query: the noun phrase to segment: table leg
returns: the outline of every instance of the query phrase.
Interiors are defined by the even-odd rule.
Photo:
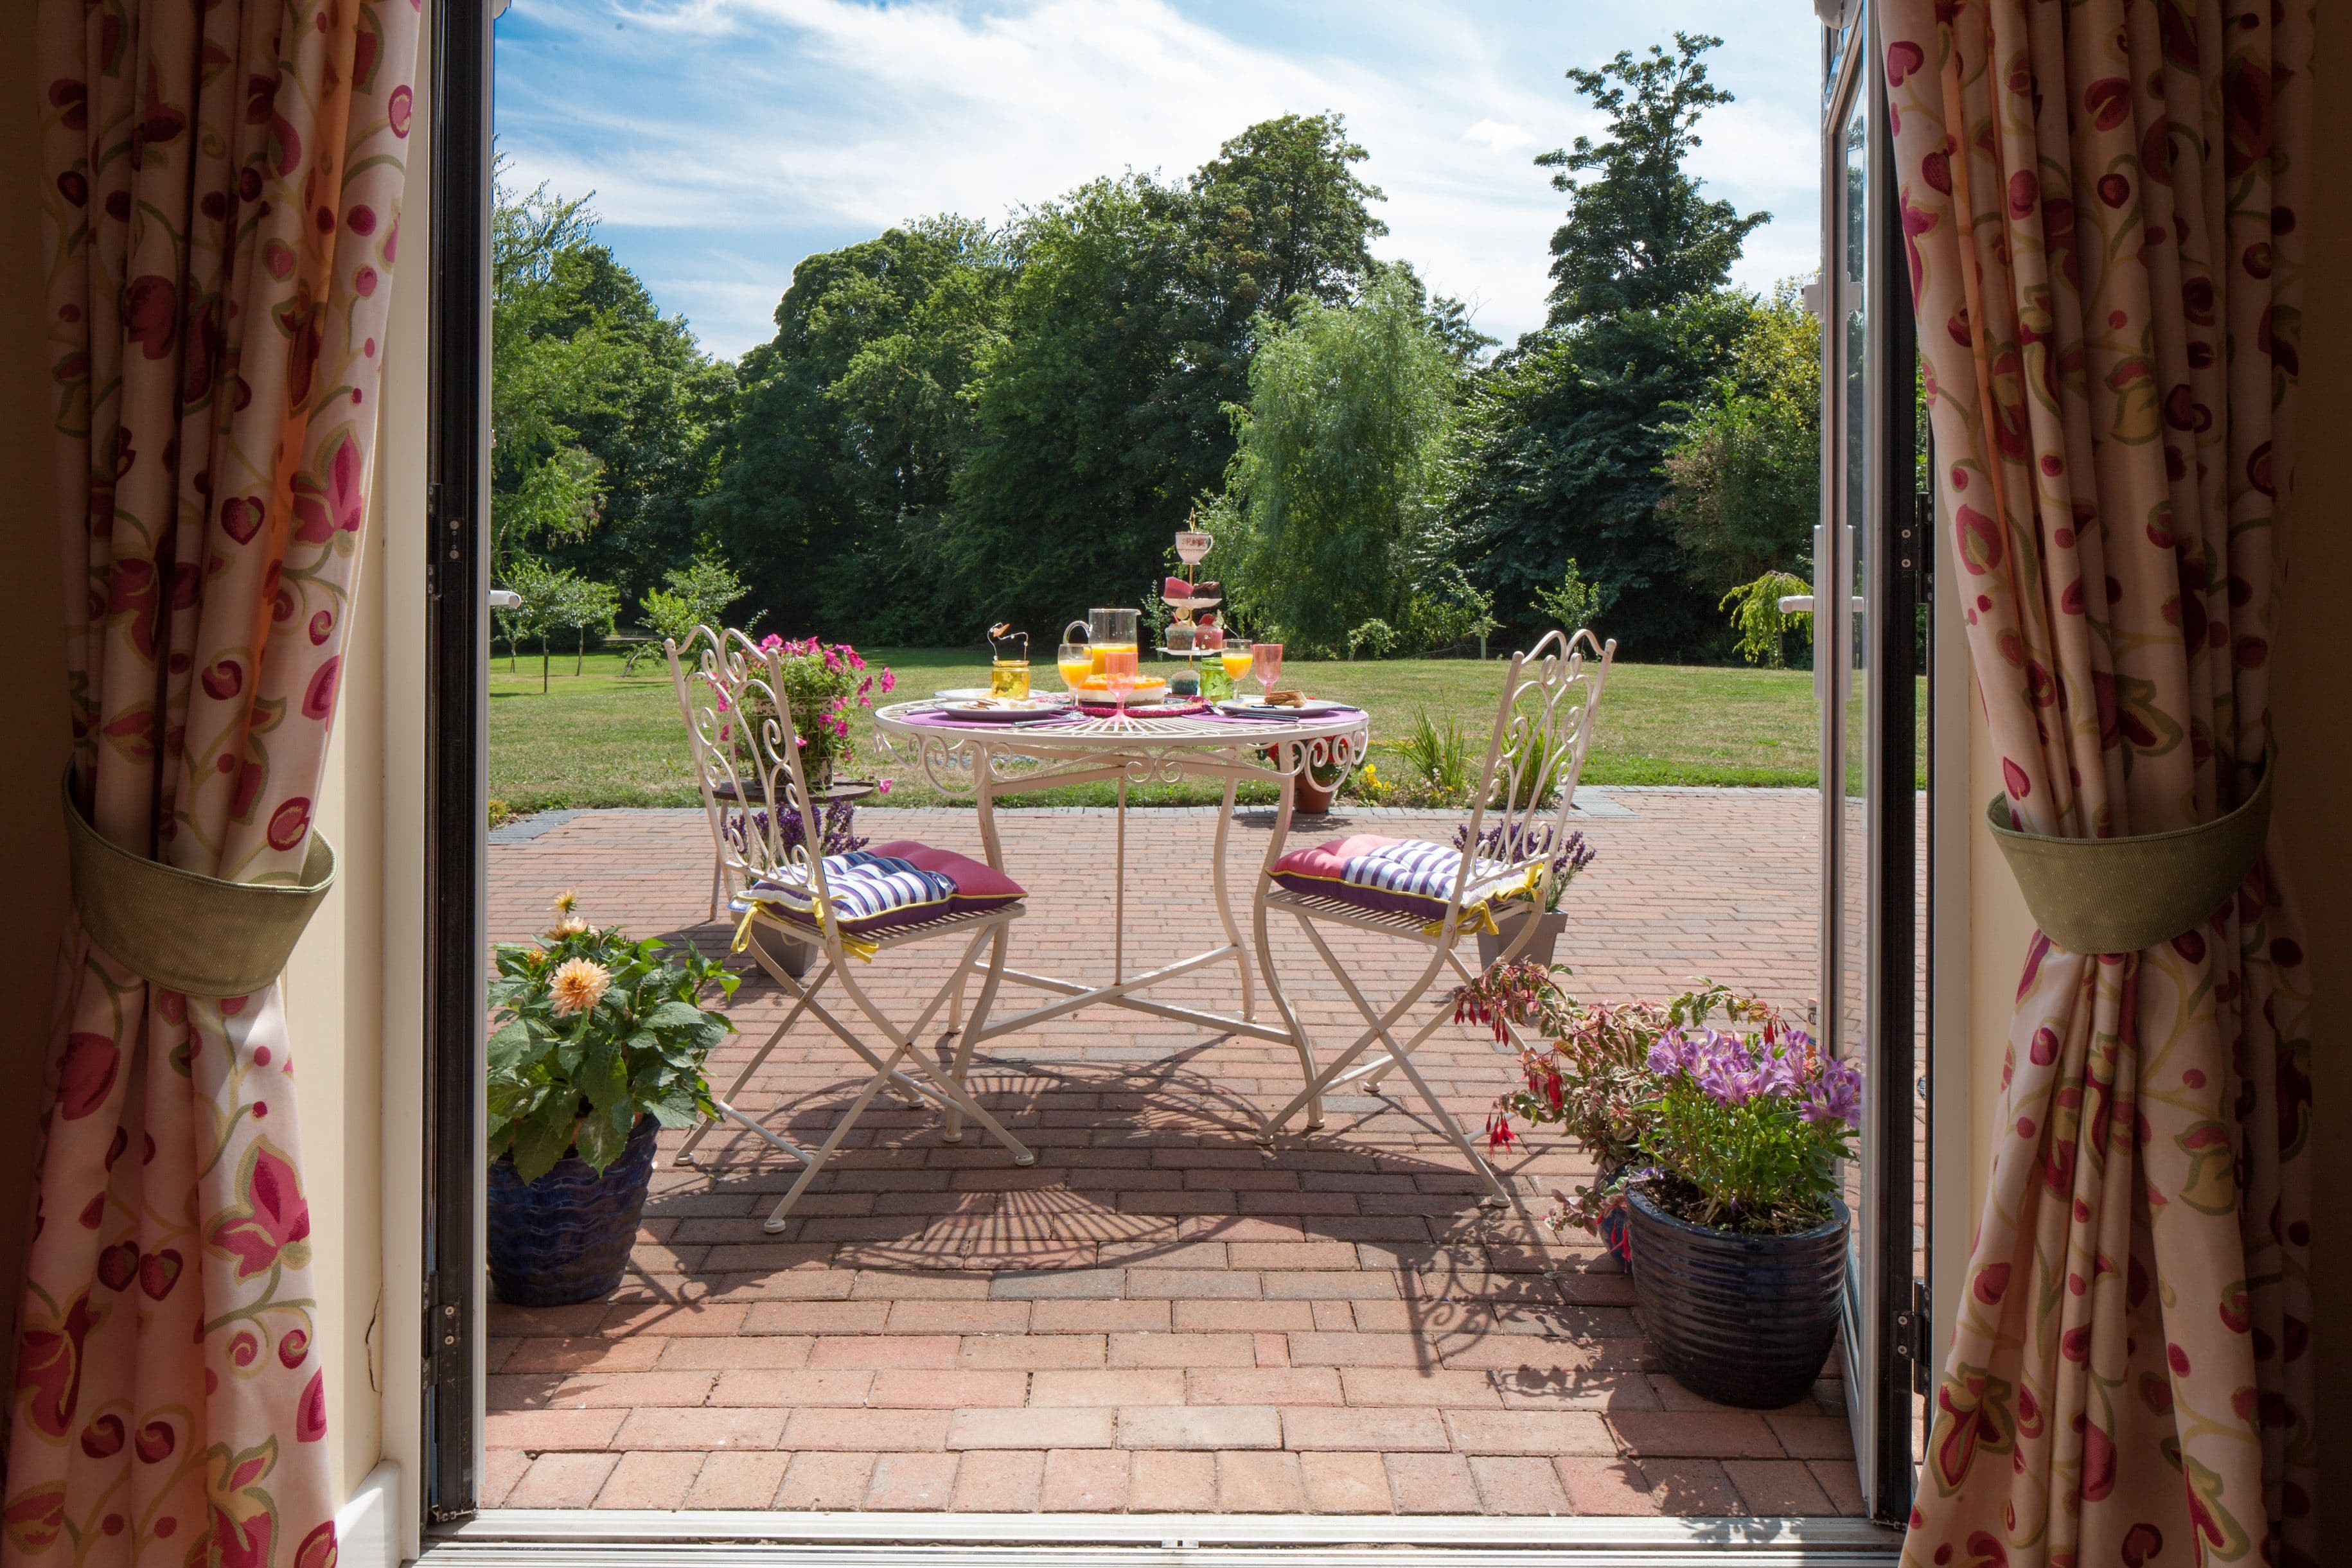
[[[1302,1024],[1284,994],[1270,946],[1267,907],[1264,895],[1273,868],[1284,852],[1295,799],[1288,770],[1306,767],[1305,747],[1294,742],[1276,747],[1278,796],[1276,817],[1262,864],[1253,902],[1253,928],[1260,967],[1269,992],[1297,1053],[1309,1093],[1307,1125],[1311,1129],[1323,1125],[1323,1117],[1317,1067]]]
[[[1125,832],[1128,809],[1126,779],[1123,773],[1116,784],[1115,830],[1114,927],[1114,984],[1123,983],[1125,979],[1123,956],[1125,865]]]
[[[1244,1019],[1255,1021],[1254,986],[1247,947],[1231,906],[1226,855],[1231,824],[1236,803],[1239,768],[1243,767],[1244,753],[1238,747],[1225,754],[1234,770],[1227,773],[1213,850],[1213,890],[1222,924],[1234,952],[1242,992]]]

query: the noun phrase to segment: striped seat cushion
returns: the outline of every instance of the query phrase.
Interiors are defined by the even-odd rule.
[[[998,907],[1025,896],[1023,889],[1002,873],[964,856],[909,841],[896,841],[871,848],[824,858],[824,871],[829,900],[842,931],[856,934],[892,928],[950,915]],[[815,925],[805,883],[777,877],[758,882],[733,905],[740,914],[755,902],[770,914],[806,925]]]
[[[1442,919],[1462,862],[1462,851],[1431,841],[1357,834],[1286,852],[1273,867],[1273,880],[1293,893],[1337,899],[1366,909],[1415,915],[1425,920]],[[1502,863],[1481,858],[1474,866],[1465,898],[1465,908],[1477,905],[1495,892],[1507,871]]]

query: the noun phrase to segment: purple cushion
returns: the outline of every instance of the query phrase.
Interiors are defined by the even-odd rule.
[[[1285,853],[1270,873],[1277,883],[1294,894],[1334,899],[1365,909],[1411,915],[1431,921],[1444,918],[1461,861],[1460,851],[1433,842],[1367,834],[1352,834]],[[1478,904],[1506,870],[1500,862],[1480,860],[1465,892],[1465,907]]]

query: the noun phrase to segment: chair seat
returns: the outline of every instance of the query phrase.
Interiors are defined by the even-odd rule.
[[[899,840],[823,859],[827,898],[839,928],[847,934],[866,935],[998,909],[1024,899],[1026,891],[1002,872],[963,855],[910,840]],[[817,924],[808,884],[797,877],[771,876],[756,882],[730,905],[740,915],[755,905],[776,918],[814,929]]]
[[[1443,919],[1462,864],[1464,852],[1434,841],[1353,834],[1286,852],[1276,863],[1270,875],[1278,885],[1302,898],[1328,901],[1373,913],[1412,916],[1423,922]],[[1463,899],[1465,910],[1482,904],[1509,882],[1509,867],[1482,857],[1474,863]]]

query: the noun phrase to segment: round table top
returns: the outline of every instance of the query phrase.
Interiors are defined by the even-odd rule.
[[[911,739],[932,737],[961,743],[980,742],[993,749],[1028,753],[1119,752],[1139,749],[1213,749],[1307,741],[1364,733],[1370,717],[1363,710],[1346,706],[1317,716],[1264,718],[1224,716],[1212,710],[1186,716],[1082,716],[1006,722],[964,719],[937,711],[935,699],[889,705],[874,711],[877,727],[887,735]]]

